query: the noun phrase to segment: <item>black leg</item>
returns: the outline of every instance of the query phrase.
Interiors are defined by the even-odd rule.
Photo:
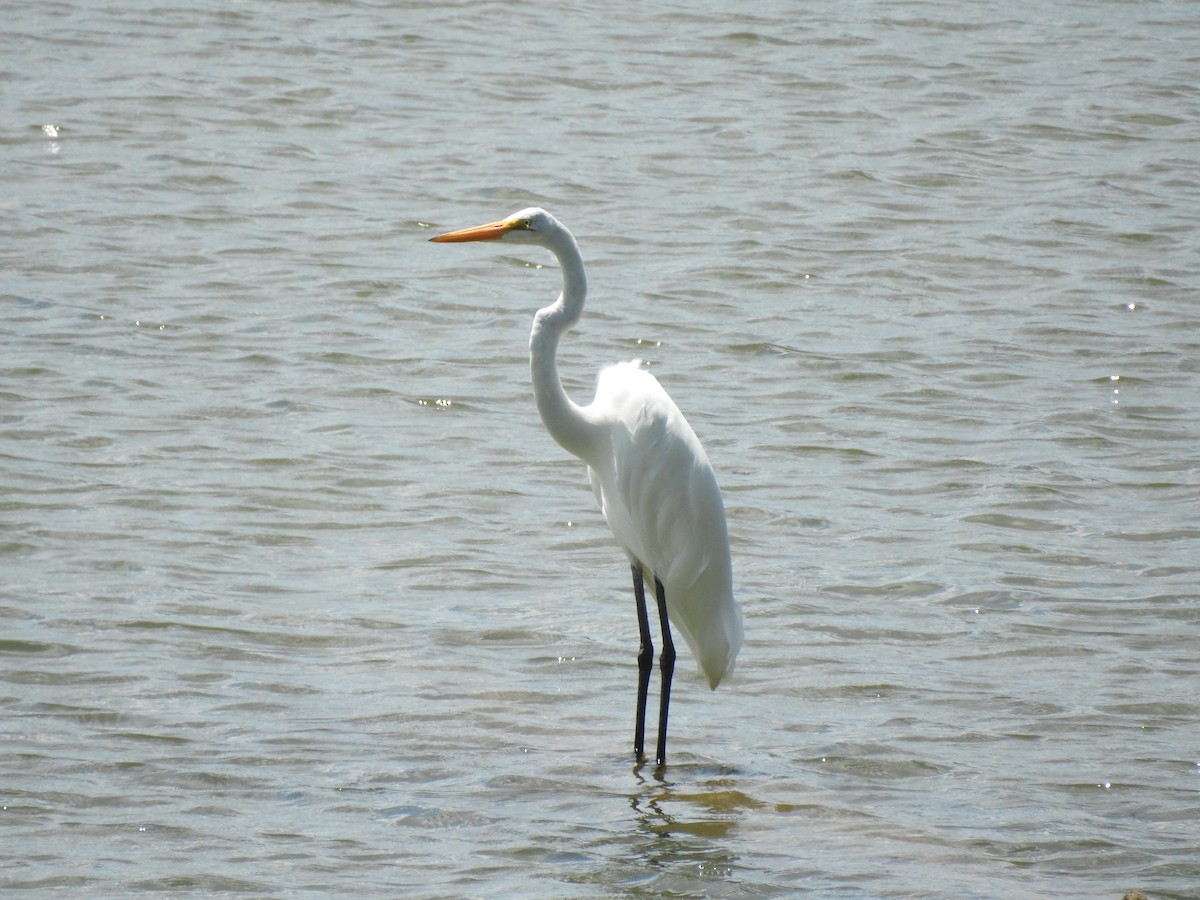
[[[644,758],[644,726],[649,682],[652,666],[654,652],[651,637],[644,588],[643,572],[640,563],[633,563],[632,568],[635,596],[637,606],[640,644],[638,657],[639,675],[634,743],[635,755],[639,762]]]
[[[671,684],[676,655],[675,649],[671,635],[666,606],[665,590],[660,580],[656,576],[655,583],[657,605],[663,639],[663,648],[660,658],[661,682],[660,709],[657,742],[656,762],[660,767],[665,763],[667,726]]]

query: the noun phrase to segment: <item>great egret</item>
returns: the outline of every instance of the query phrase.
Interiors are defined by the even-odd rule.
[[[725,512],[715,474],[696,435],[656,378],[636,360],[602,370],[593,402],[581,407],[568,398],[557,373],[556,353],[560,337],[579,320],[586,295],[586,276],[580,252],[571,232],[545,210],[530,207],[497,222],[450,232],[430,239],[435,242],[502,241],[540,245],[556,255],[563,275],[563,289],[556,302],[536,312],[530,339],[530,366],[536,404],[546,429],[559,444],[587,464],[591,485],[612,533],[631,561],[640,637],[638,690],[634,750],[639,761],[644,758],[644,721],[653,656],[643,577],[653,577],[663,643],[656,763],[665,763],[667,720],[675,653],[669,622],[679,629],[712,689],[731,671],[743,637],[741,612],[733,596],[731,566]]]

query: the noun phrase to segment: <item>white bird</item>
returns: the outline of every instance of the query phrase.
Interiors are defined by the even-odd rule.
[[[586,276],[580,252],[572,233],[547,211],[530,207],[499,221],[432,237],[433,242],[501,241],[540,245],[556,256],[563,275],[563,290],[555,302],[536,312],[530,339],[530,366],[536,404],[547,431],[563,447],[587,464],[592,488],[611,531],[631,562],[640,633],[639,680],[634,746],[638,761],[644,758],[644,720],[653,655],[643,578],[653,578],[663,642],[656,763],[664,765],[669,699],[675,652],[668,621],[680,631],[712,689],[731,671],[743,637],[741,612],[733,596],[731,563],[724,506],[715,474],[695,433],[659,382],[636,360],[602,370],[593,402],[579,407],[567,395],[558,376],[556,354],[560,337],[579,320],[586,295]]]

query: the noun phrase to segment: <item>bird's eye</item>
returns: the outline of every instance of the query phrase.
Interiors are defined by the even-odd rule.
[[[523,218],[520,223],[520,227],[524,230],[530,230],[532,227],[532,220],[529,218]]]

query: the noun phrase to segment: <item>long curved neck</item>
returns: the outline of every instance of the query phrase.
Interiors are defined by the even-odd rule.
[[[580,319],[587,288],[584,266],[577,244],[569,232],[564,229],[545,245],[557,257],[563,277],[563,289],[556,302],[539,310],[535,315],[530,338],[530,367],[535,399],[543,423],[553,438],[569,452],[586,460],[591,427],[582,409],[569,399],[558,376],[556,357],[560,337]]]

